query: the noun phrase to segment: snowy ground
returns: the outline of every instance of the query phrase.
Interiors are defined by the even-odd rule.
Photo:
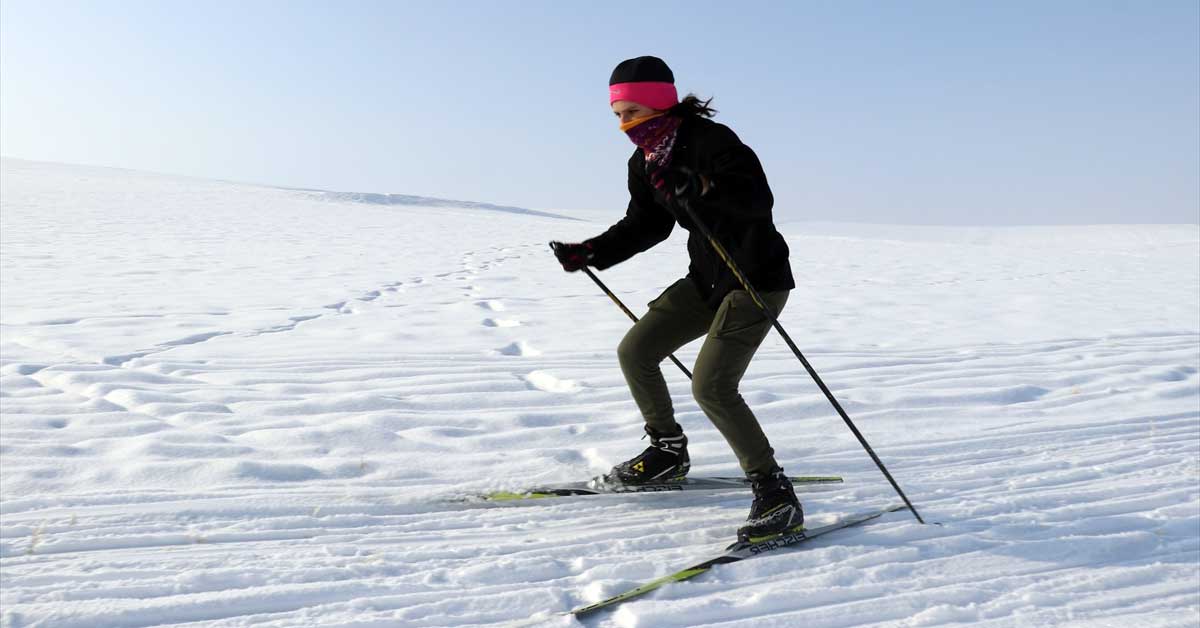
[[[448,503],[462,493],[585,478],[640,450],[640,422],[615,363],[614,348],[629,322],[583,275],[560,272],[545,243],[595,235],[621,210],[577,220],[479,207],[389,205],[338,195],[6,160],[0,175],[0,404],[0,622],[4,626],[377,626],[494,624],[537,618],[566,627],[576,620],[554,615],[705,558],[725,545],[749,506],[747,493],[618,496],[499,506]],[[585,621],[588,626],[1196,626],[1200,621],[1200,236],[1196,226],[1112,226],[1005,229],[908,228],[784,224],[799,285],[781,319],[922,511],[943,526],[920,526],[905,512],[815,541],[808,549],[726,566]],[[789,473],[844,475],[845,485],[802,495],[812,524],[895,500],[890,488],[779,339],[769,338],[742,385]],[[636,312],[686,269],[681,230],[660,247],[600,275]],[[698,475],[736,473],[733,456],[690,398],[683,375],[667,370]]]

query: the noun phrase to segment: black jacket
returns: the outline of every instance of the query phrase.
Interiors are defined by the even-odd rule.
[[[685,183],[682,167],[706,175],[713,187],[702,197],[692,195],[689,199],[692,208],[734,259],[753,287],[761,293],[795,288],[788,258],[789,249],[772,222],[773,197],[757,155],[726,126],[698,116],[687,116],[680,126],[667,178],[667,188]],[[642,149],[637,148],[627,164],[630,199],[625,217],[602,234],[587,241],[593,248],[592,265],[602,270],[624,261],[666,239],[677,222],[689,232],[688,249],[690,260],[688,276],[711,307],[716,309],[730,291],[742,287],[692,221],[678,199],[667,200],[662,191],[654,189],[650,182]]]

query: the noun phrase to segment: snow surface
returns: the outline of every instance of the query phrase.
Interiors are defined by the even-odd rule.
[[[543,620],[546,625],[576,625],[561,614],[719,552],[747,511],[749,496],[740,492],[618,496],[500,505],[453,503],[465,493],[583,479],[642,449],[640,421],[616,364],[615,346],[630,323],[584,275],[561,273],[545,243],[595,235],[621,210],[571,219],[492,206],[424,206],[370,196],[338,195],[4,159],[0,179],[0,484],[0,622],[4,626],[459,626]],[[588,626],[1196,626],[1200,621],[1200,235],[1196,225],[954,229],[793,223],[784,225],[799,285],[780,319],[932,525],[921,526],[906,512],[819,539],[806,548],[726,566],[583,621]],[[896,500],[890,488],[780,339],[770,337],[742,383],[789,473],[841,474],[847,483],[802,495],[812,525]],[[682,233],[600,277],[636,312],[686,270]],[[735,474],[735,458],[692,401],[685,377],[664,363],[680,417],[690,434],[695,475]],[[694,359],[695,344],[678,352],[685,364]]]

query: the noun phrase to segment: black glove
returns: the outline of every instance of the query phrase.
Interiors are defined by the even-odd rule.
[[[683,215],[688,216],[691,220],[691,216],[710,229],[716,229],[721,218],[712,207],[703,201],[707,198],[711,200],[710,195],[713,191],[715,185],[710,177],[692,170],[686,166],[680,166],[676,171],[673,202],[681,209]]]
[[[681,199],[698,199],[706,196],[713,186],[711,177],[699,173],[686,166],[681,166],[676,170],[679,182],[674,187],[675,197]]]
[[[591,245],[587,243],[565,243],[554,241],[550,245],[556,257],[566,272],[574,272],[586,267],[594,256],[594,252]]]

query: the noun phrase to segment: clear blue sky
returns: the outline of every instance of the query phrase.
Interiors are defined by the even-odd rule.
[[[673,67],[679,89],[713,97],[718,116],[758,152],[775,192],[780,219],[950,224],[1200,222],[1200,2],[1186,1],[850,2],[463,2],[141,1],[77,2],[5,0],[0,5],[0,154],[9,157],[111,166],[278,185],[351,191],[407,193],[556,210],[611,208],[618,216],[626,204],[624,163],[632,149],[607,108],[607,78],[617,61],[646,53],[661,56]]]

